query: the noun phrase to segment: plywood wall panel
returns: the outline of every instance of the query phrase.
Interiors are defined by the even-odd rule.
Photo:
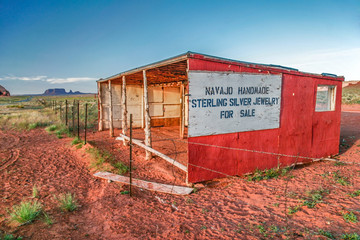
[[[181,111],[180,105],[164,105],[164,117],[168,118],[169,116],[169,118],[174,117],[180,117],[180,109]]]
[[[167,104],[180,104],[180,87],[168,87],[164,88],[164,103]]]
[[[151,87],[151,85],[148,89],[148,93],[149,103],[162,103],[163,101],[163,88],[161,87]]]

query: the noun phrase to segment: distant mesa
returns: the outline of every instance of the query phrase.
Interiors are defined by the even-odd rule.
[[[345,81],[342,83],[342,87],[345,88],[345,87],[350,88],[360,88],[360,81]]]
[[[83,93],[78,91],[73,92],[71,89],[69,92],[66,92],[64,88],[55,88],[53,89],[47,89],[42,95],[46,96],[63,95],[74,95],[85,94],[87,93]]]
[[[10,92],[4,88],[4,87],[0,85],[0,97],[5,96],[10,96]]]

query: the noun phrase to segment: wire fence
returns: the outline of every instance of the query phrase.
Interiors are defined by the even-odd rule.
[[[300,199],[305,199],[305,197],[308,194],[306,190],[307,186],[296,186],[291,177],[296,166],[305,163],[316,162],[321,160],[344,164],[351,164],[358,167],[360,163],[353,161],[342,161],[337,159],[325,158],[316,158],[308,156],[303,156],[299,154],[288,154],[233,147],[187,141],[187,140],[169,137],[163,137],[153,133],[151,138],[155,141],[169,141],[172,143],[166,146],[172,146],[171,154],[174,161],[178,161],[179,152],[179,148],[178,144],[184,144],[218,149],[222,151],[232,151],[259,154],[266,156],[273,156],[278,159],[283,157],[293,159],[288,167],[288,170],[283,177],[282,185],[274,186],[266,182],[258,181],[251,181],[251,184],[259,185],[259,189],[265,188],[278,195],[282,198],[283,212],[275,212],[263,207],[252,204],[241,199],[241,197],[236,197],[229,195],[224,195],[224,197],[238,202],[243,205],[248,205],[258,210],[284,224],[287,228],[290,226],[302,229],[306,228],[291,217],[292,212],[297,211],[297,208],[302,208],[307,200],[302,203],[295,204],[295,201],[291,195],[294,191]],[[90,108],[95,108],[96,116],[89,125],[95,127],[97,124],[97,104],[88,105],[85,102],[81,103],[75,101],[70,103],[65,102],[59,103],[55,103],[53,109],[70,129],[76,133],[79,129],[86,129],[86,123],[85,119],[87,115],[85,109],[87,105]],[[232,175],[217,169],[212,169],[206,166],[187,162],[187,166],[199,168],[236,181],[250,182],[247,178]],[[324,203],[330,206],[334,209],[340,209],[352,212],[359,211],[342,201],[332,202],[327,202],[326,198],[322,195],[321,200],[312,202],[313,204]],[[132,152],[134,147],[143,149],[134,143],[129,145],[132,149],[130,154],[129,165],[130,179],[135,178],[136,170],[134,172],[134,165],[135,161],[132,157]],[[175,187],[179,179],[178,169],[172,163],[172,174],[173,180],[170,186]],[[237,224],[228,219],[224,219],[228,224],[237,227]],[[332,191],[338,186],[329,185],[325,186]],[[130,196],[134,197],[131,182],[130,184]],[[216,213],[211,213],[214,218],[219,218]],[[307,231],[317,232],[315,230],[307,229]],[[274,167],[279,169],[280,165]],[[315,229],[316,224],[312,223]],[[359,171],[354,169],[349,169],[355,171]],[[334,177],[336,173],[332,173]]]
[[[50,107],[58,117],[61,123],[61,124],[65,125],[69,133],[79,138],[84,137],[85,143],[86,143],[87,132],[89,129],[94,130],[97,126],[98,111],[97,110],[97,101],[91,101],[72,99],[64,99],[59,101],[53,100],[48,103],[48,107]]]
[[[274,211],[270,211],[266,208],[258,207],[255,205],[239,200],[242,204],[246,204],[259,210],[283,223],[287,228],[291,226],[300,229],[306,229],[314,234],[318,233],[315,226],[313,229],[307,229],[291,217],[291,211],[298,211],[297,209],[308,205],[305,204],[315,204],[324,203],[334,209],[342,209],[343,211],[354,212],[359,211],[355,208],[351,207],[351,205],[347,205],[347,202],[339,201],[333,203],[327,202],[321,195],[321,200],[316,200],[312,203],[307,203],[308,201],[302,200],[296,205],[294,200],[291,196],[294,187],[299,190],[296,190],[297,194],[303,197],[300,199],[305,199],[308,192],[304,190],[305,186],[294,186],[293,181],[291,177],[296,166],[301,164],[320,161],[328,161],[333,162],[336,164],[351,164],[355,166],[360,166],[360,163],[355,161],[343,161],[331,158],[318,158],[307,156],[302,156],[299,154],[294,155],[249,149],[223,146],[203,143],[191,142],[183,139],[173,138],[167,136],[163,137],[158,134],[152,134],[153,143],[157,141],[171,141],[173,148],[172,153],[174,161],[177,161],[178,151],[177,143],[204,147],[215,148],[225,151],[236,151],[268,155],[278,158],[284,157],[293,159],[290,164],[290,166],[283,166],[288,168],[286,173],[283,177],[284,181],[282,186],[278,186],[274,187],[270,186],[265,182],[263,185],[262,181],[251,181],[251,183],[270,190],[283,198],[283,203],[284,207],[282,213],[274,213]],[[196,167],[228,178],[246,182],[249,183],[249,179],[247,178],[231,175],[218,169],[214,169],[187,162],[188,166]],[[174,187],[179,174],[174,173],[178,169],[172,164],[172,169],[174,181],[171,183]],[[333,190],[338,188],[336,186],[330,185],[327,187]],[[358,171],[359,168],[350,168],[349,171]],[[228,221],[230,225],[236,226],[233,221]],[[134,144],[132,145],[139,148],[142,148]],[[319,190],[323,186],[319,184]],[[279,165],[274,168],[279,169]]]

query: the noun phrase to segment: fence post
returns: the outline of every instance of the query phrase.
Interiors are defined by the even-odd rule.
[[[89,104],[85,103],[85,128],[84,126],[85,130],[84,128],[85,132],[84,141],[86,145],[87,142],[87,138],[86,140],[87,134],[87,109],[88,105]]]
[[[130,150],[129,157],[130,155],[129,159],[130,157],[129,166],[129,184],[130,182],[129,189],[130,198],[132,195],[132,114],[130,114]]]
[[[80,133],[79,118],[79,101],[77,101],[77,135],[80,140]]]
[[[68,103],[66,99],[65,101],[65,123],[67,127],[68,125]]]
[[[74,135],[75,129],[75,119],[74,121],[75,111],[74,113],[75,109],[74,111],[75,106],[73,104],[72,109],[72,131]]]
[[[59,115],[60,123],[62,120],[62,104],[63,103],[59,102]]]

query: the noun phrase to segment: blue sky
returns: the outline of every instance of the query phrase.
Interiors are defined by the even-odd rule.
[[[72,1],[0,0],[0,84],[9,89],[12,94],[42,93],[49,88],[64,88],[68,91],[96,92],[96,80],[139,66],[190,51],[239,60],[261,63],[278,64],[297,68],[303,71],[318,73],[327,72],[345,76],[346,80],[360,80],[360,0],[270,1],[185,1],[166,0],[152,1]]]

